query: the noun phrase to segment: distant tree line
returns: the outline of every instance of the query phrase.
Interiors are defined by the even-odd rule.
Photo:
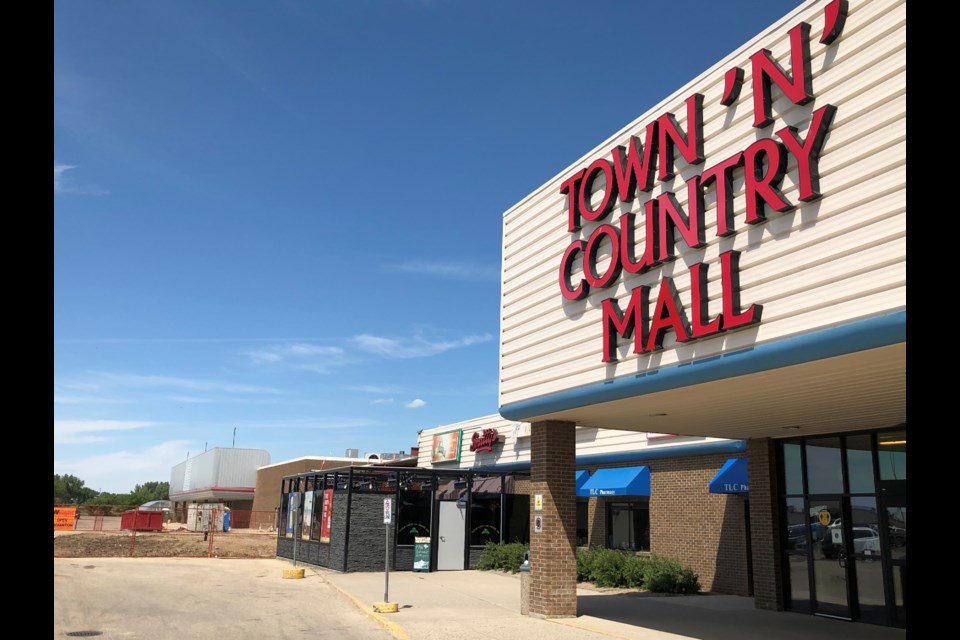
[[[85,482],[78,477],[68,474],[62,475],[54,474],[54,505],[83,504],[108,505],[139,505],[152,500],[169,500],[169,482],[146,482],[142,484],[137,484],[130,493],[120,494],[105,492],[100,492],[85,486]]]

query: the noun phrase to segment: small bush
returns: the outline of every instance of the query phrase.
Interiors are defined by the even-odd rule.
[[[589,582],[602,587],[623,587],[649,590],[654,592],[684,594],[698,593],[700,589],[698,576],[690,570],[683,567],[678,560],[657,555],[639,556],[634,553],[602,548],[577,550],[577,582]]]
[[[686,594],[698,593],[701,589],[697,575],[690,570],[683,567],[678,560],[653,554],[648,558],[643,570],[643,579],[644,587],[650,591],[663,593]]]
[[[502,544],[487,542],[477,562],[476,569],[481,570],[502,570],[517,573],[524,559],[524,555],[529,549],[529,544],[517,543]]]
[[[643,556],[631,555],[626,555],[624,559],[624,564],[622,572],[625,587],[637,589],[644,589],[644,578],[647,558]]]
[[[591,568],[589,581],[599,587],[619,587],[625,584],[623,572],[625,558],[625,554],[619,551],[611,549],[597,549],[593,551],[594,557]]]
[[[577,582],[589,582],[593,568],[593,562],[596,556],[592,550],[582,549],[577,549],[576,554]]]

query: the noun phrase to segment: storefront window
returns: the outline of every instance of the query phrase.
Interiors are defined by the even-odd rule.
[[[808,547],[810,543],[810,518],[804,506],[804,498],[786,498],[785,549],[787,556],[786,576],[788,580],[788,588],[792,609],[796,611],[810,611],[809,595],[810,591],[808,569]],[[819,545],[819,539],[815,536],[813,542],[814,546]],[[825,528],[820,526],[816,531],[821,531]]]
[[[637,502],[625,503],[607,503],[608,548],[638,551],[649,551],[649,513],[648,502]]]
[[[874,470],[871,437],[867,435],[847,437],[847,451],[848,477],[851,493],[871,493],[875,492]]]
[[[879,624],[903,625],[905,621],[905,583],[906,508],[905,453],[906,435],[904,431],[867,433],[815,438],[780,444],[786,492],[781,494],[782,504],[780,527],[786,608]],[[802,451],[807,491],[792,496],[797,484],[789,479],[796,476],[797,449]]]
[[[416,537],[430,537],[431,503],[433,495],[432,490],[400,490],[397,519],[397,545],[414,545]]]
[[[504,543],[530,543],[530,496],[526,494],[504,494],[504,530],[501,537]]]
[[[783,450],[785,481],[786,494],[803,494],[803,486],[801,448],[801,444],[783,444]]]
[[[840,438],[833,437],[808,440],[806,446],[806,462],[809,493],[814,494],[843,493],[843,480],[841,458]]]
[[[885,432],[878,434],[878,442],[880,477],[883,481],[898,480],[906,480],[906,430],[890,432]]]
[[[484,545],[489,542],[499,543],[501,539],[500,530],[501,495],[492,493],[473,494],[471,505],[470,520],[470,545]]]
[[[310,539],[312,540],[319,541],[320,537],[321,522],[322,516],[323,497],[324,493],[322,489],[313,491],[313,502],[312,521],[310,527]]]
[[[576,546],[586,546],[588,543],[588,502],[579,498],[576,504]]]

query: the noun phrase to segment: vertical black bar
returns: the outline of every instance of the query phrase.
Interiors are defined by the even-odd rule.
[[[395,515],[394,519],[395,523],[393,527],[392,546],[392,568],[396,571],[396,564],[397,542],[399,527],[399,513],[401,504],[400,499],[400,471],[394,471],[395,485],[395,495],[394,499],[395,509]]]
[[[349,549],[349,540],[352,500],[353,478],[353,466],[348,469],[347,493],[346,517],[344,531],[343,573],[347,573]]]
[[[499,526],[499,540],[501,545],[504,544],[504,515],[506,507],[506,501],[504,492],[505,490],[505,475],[500,475],[500,503]]]
[[[748,597],[754,597],[753,571],[751,530],[749,498],[745,497],[743,501],[744,512],[745,534],[746,549],[747,585]],[[808,542],[808,547],[812,546]]]
[[[430,566],[427,572],[432,572],[437,565],[438,529],[438,523],[439,517],[437,505],[437,494],[439,479],[437,473],[431,473],[432,480],[431,481],[432,487],[430,503],[430,530],[431,534],[430,538],[431,542],[430,547]]]
[[[464,518],[465,526],[465,533],[463,542],[464,546],[464,561],[463,565],[464,569],[469,569],[470,565],[469,561],[471,536],[471,528],[472,524],[471,520],[473,489],[473,472],[467,472],[467,492]]]

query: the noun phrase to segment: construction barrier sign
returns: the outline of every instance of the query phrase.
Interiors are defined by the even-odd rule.
[[[54,530],[74,530],[77,517],[77,507],[54,507]]]

